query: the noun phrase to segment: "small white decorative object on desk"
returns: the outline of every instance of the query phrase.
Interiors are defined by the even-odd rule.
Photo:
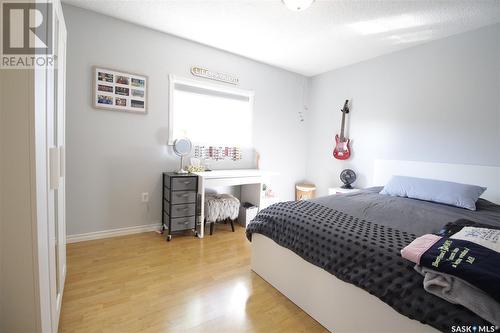
[[[355,188],[348,189],[340,187],[336,187],[334,188],[329,188],[328,191],[328,195],[340,194],[353,193],[354,193],[360,190]]]

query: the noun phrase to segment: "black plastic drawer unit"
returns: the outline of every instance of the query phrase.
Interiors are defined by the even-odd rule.
[[[162,216],[162,230],[167,233],[166,240],[169,241],[172,239],[172,233],[190,230],[197,236],[196,226],[198,201],[198,179],[197,175],[189,174],[163,173],[163,185]]]

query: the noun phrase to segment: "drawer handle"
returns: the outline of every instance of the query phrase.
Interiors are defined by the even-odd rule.
[[[177,197],[182,197],[186,198],[189,197],[189,194],[178,194]]]
[[[182,210],[186,211],[189,210],[189,207],[185,207],[183,208],[177,208],[178,211]]]
[[[184,181],[183,183],[186,185],[190,184],[192,182],[190,181]]]

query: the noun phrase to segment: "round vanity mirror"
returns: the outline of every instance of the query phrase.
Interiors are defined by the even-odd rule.
[[[177,172],[178,173],[186,173],[188,172],[183,169],[183,158],[191,153],[192,149],[192,144],[190,140],[186,138],[179,138],[174,141],[173,146],[173,150],[175,154],[181,157],[181,161],[180,168]]]

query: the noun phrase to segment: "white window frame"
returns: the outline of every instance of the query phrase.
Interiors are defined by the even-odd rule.
[[[252,112],[252,118],[253,116],[254,102],[255,92],[250,90],[246,90],[238,88],[230,87],[224,85],[211,83],[187,78],[170,74],[169,77],[169,99],[168,122],[168,145],[173,145],[174,138],[173,137],[173,130],[174,126],[173,121],[174,89],[176,84],[180,84],[214,91],[224,93],[240,96],[248,98],[249,102]]]

